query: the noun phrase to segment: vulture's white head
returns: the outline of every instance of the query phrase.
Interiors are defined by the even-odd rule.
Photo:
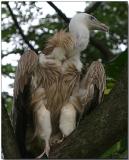
[[[84,50],[87,46],[89,41],[89,36],[90,30],[98,30],[102,31],[107,32],[109,31],[109,27],[99,21],[93,16],[89,14],[83,13],[79,13],[75,15],[71,20],[69,26],[69,30],[73,35],[76,39],[76,46],[79,51],[80,51]]]

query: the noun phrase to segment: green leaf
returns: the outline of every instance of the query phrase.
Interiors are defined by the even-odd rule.
[[[11,73],[15,73],[16,69],[17,68],[11,65],[13,64],[5,64],[7,65],[2,65],[2,74],[9,75]]]
[[[113,62],[106,65],[105,67],[107,76],[116,80],[120,77],[119,76],[125,65],[126,63],[127,65],[128,57],[127,52],[123,52],[125,53],[120,54],[118,58],[114,61]]]

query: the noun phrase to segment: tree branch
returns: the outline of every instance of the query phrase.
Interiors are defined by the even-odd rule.
[[[17,143],[16,142],[15,137],[11,123],[9,117],[7,113],[7,111],[5,107],[5,102],[3,97],[2,99],[2,150],[4,155],[4,159],[16,159],[21,158],[20,153],[18,149]]]
[[[16,27],[17,27],[17,28],[19,32],[19,33],[23,39],[26,44],[27,44],[29,48],[37,53],[37,50],[35,49],[34,48],[29,42],[27,39],[27,38],[24,34],[20,26],[19,25],[15,15],[14,14],[8,2],[4,2],[4,5],[5,3],[7,7],[14,22]]]
[[[85,11],[86,13],[90,13],[97,9],[100,5],[102,2],[94,2],[96,1],[92,2],[88,7],[86,7]]]
[[[70,19],[66,17],[66,16],[59,8],[58,10],[58,6],[57,8],[55,4],[54,6],[54,3],[50,1],[47,1],[47,2],[57,13],[65,22],[65,23],[69,23],[70,21]]]
[[[93,45],[102,53],[106,60],[109,60],[113,58],[114,56],[110,50],[100,41],[96,40],[96,39],[91,37],[90,39],[90,43]]]
[[[127,102],[128,102],[127,75],[127,64],[119,80],[109,96],[105,98],[105,99],[104,103],[100,106],[95,108],[89,115],[85,115],[84,119],[81,122],[79,126],[74,133],[67,138],[63,143],[57,146],[55,146],[50,154],[50,158],[81,158],[93,158],[91,159],[97,158],[106,150],[119,140],[122,137],[126,135],[127,136],[127,117],[128,106]]]
[[[1,58],[3,58],[11,54],[9,53],[5,54],[1,54]],[[14,54],[13,52],[12,54]]]
[[[14,52],[14,50],[10,52],[5,54],[1,53],[1,58],[3,58],[11,54],[18,54],[22,55],[24,51],[24,49],[19,50],[21,49],[16,49]]]

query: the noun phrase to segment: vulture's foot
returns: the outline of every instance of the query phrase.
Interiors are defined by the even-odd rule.
[[[64,135],[60,134],[56,134],[58,135],[54,135],[51,139],[50,144],[52,146],[56,144],[58,144],[62,142],[63,142],[64,138]]]
[[[43,157],[48,158],[49,156],[50,147],[48,146],[46,146],[44,150],[40,155],[35,158],[38,158],[39,159]]]
[[[63,134],[62,138],[56,141],[57,144],[62,143],[64,140],[65,136]]]

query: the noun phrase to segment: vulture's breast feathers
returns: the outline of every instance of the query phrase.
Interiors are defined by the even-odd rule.
[[[47,108],[48,109],[52,111],[52,113],[61,108],[63,104],[67,102],[71,95],[80,79],[80,73],[82,66],[80,59],[74,49],[75,43],[73,36],[71,34],[64,31],[59,31],[61,32],[56,33],[53,37],[49,39],[47,44],[43,52],[44,54],[40,54],[38,63],[33,73],[32,78],[32,83],[31,81],[33,99],[32,102],[36,98],[33,98],[38,96],[37,100],[41,97],[45,97],[44,102]],[[42,89],[42,94],[41,92]]]
[[[52,59],[47,59],[45,55],[41,54],[39,57],[39,62],[34,71],[32,77],[31,85],[32,91],[32,103],[36,102],[36,98],[38,103],[39,99],[44,99],[44,102],[46,106],[49,110],[57,108],[58,105],[59,107],[59,108],[66,102],[72,93],[74,89],[80,78],[80,73],[77,69],[75,65],[75,64],[70,61],[65,61],[67,62],[62,63],[58,60]]]

